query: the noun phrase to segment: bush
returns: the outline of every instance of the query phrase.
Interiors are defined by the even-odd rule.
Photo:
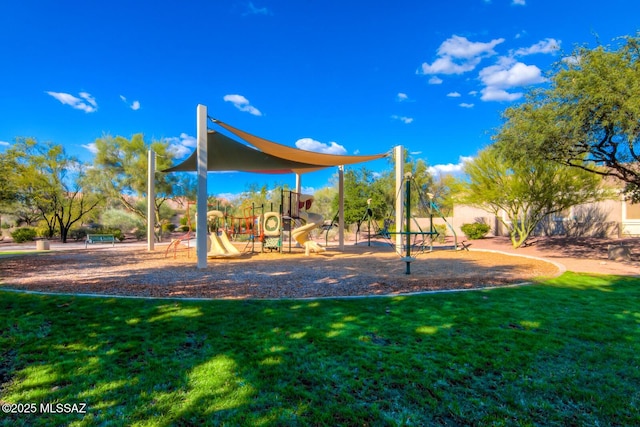
[[[22,227],[24,228],[19,228],[11,233],[12,238],[15,243],[22,243],[28,241],[33,241],[37,234],[37,232],[34,228],[26,227]]]
[[[124,241],[126,237],[124,233],[119,229],[109,229],[104,233],[107,234],[113,234],[115,238],[119,240],[120,241]]]
[[[69,230],[69,233],[68,238],[70,238],[76,241],[84,240],[86,238],[87,234],[90,234],[90,230],[87,229],[87,228],[81,227],[80,228],[76,228]]]
[[[444,224],[434,224],[433,229],[438,233],[437,237],[433,236],[435,240],[440,243],[444,243],[446,240],[447,226]]]
[[[132,213],[118,209],[107,209],[101,215],[101,222],[105,228],[123,230],[125,233],[130,232],[144,225],[144,221]]]
[[[161,227],[163,234],[166,233],[171,233],[175,231],[177,227],[175,224],[171,223],[163,223]]]
[[[473,240],[477,239],[481,239],[490,231],[490,226],[486,224],[482,223],[470,223],[461,225],[461,229],[468,239]]]
[[[40,221],[35,228],[36,236],[42,238],[52,238],[55,236],[59,236],[60,232],[59,227],[55,227],[54,232],[53,230],[54,235],[50,235],[51,230],[45,221]]]
[[[146,240],[147,236],[147,233],[146,228],[142,228],[142,227],[135,230],[134,231],[134,236],[138,241],[145,240]]]

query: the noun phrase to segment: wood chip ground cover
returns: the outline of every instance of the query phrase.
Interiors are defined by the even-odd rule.
[[[515,284],[543,277],[553,277],[561,272],[556,265],[542,260],[483,251],[438,251],[418,255],[411,265],[411,275],[405,274],[406,265],[394,251],[387,248],[359,247],[348,247],[342,252],[332,250],[307,257],[300,250],[289,253],[254,253],[228,259],[210,259],[206,269],[197,269],[194,251],[180,251],[167,257],[163,251],[149,252],[142,248],[119,247],[50,252],[34,256],[15,256],[2,259],[0,263],[0,287],[35,291],[159,297],[247,299],[328,297],[397,294],[440,290],[480,288]]]

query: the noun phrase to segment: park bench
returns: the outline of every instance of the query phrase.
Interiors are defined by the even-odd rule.
[[[114,234],[89,234],[86,236],[85,245],[85,249],[89,243],[111,243],[114,247],[116,239]]]

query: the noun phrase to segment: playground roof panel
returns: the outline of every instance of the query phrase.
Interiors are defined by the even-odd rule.
[[[207,138],[208,171],[229,171],[233,170],[251,172],[276,174],[289,173],[296,173],[301,174],[318,170],[328,167],[359,163],[379,159],[385,157],[386,153],[374,155],[350,156],[336,155],[306,151],[276,143],[255,136],[219,121],[212,121],[257,148],[255,149],[239,142],[218,132],[209,130]],[[183,162],[163,172],[197,171],[197,149],[192,154]]]

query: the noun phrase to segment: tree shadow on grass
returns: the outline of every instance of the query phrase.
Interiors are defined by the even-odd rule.
[[[108,424],[113,425],[354,425],[367,424],[398,425],[409,422],[420,425],[490,424],[491,420],[535,424],[628,424],[639,419],[633,400],[640,374],[631,368],[640,348],[637,325],[639,291],[631,279],[609,279],[609,286],[581,275],[570,275],[569,280],[556,279],[552,285],[469,293],[353,300],[173,302],[2,294],[1,344],[13,352],[2,355],[8,361],[2,400],[10,402],[87,402],[87,414],[7,415],[1,422],[16,425]],[[597,383],[599,394],[587,391]]]

